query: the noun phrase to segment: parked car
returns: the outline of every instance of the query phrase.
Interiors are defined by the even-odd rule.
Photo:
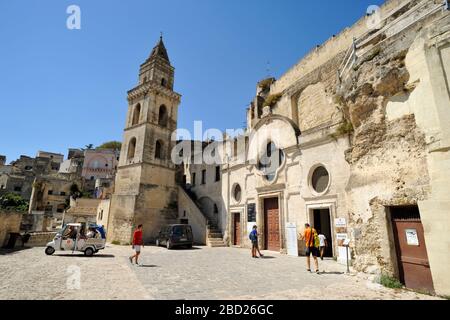
[[[163,226],[160,231],[157,237],[156,242],[157,246],[165,245],[169,249],[174,247],[185,246],[191,248],[193,244],[193,234],[191,226],[186,224],[174,224],[172,225]]]

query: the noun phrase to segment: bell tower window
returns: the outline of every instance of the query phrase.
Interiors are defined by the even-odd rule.
[[[139,103],[138,105],[135,106],[133,114],[132,125],[135,125],[139,123],[141,107]]]
[[[163,144],[159,139],[156,143],[155,148],[155,159],[163,159]]]
[[[134,158],[135,154],[136,144],[136,138],[133,137],[130,141],[128,147],[127,159],[129,160]]]
[[[167,125],[168,116],[167,113],[167,109],[165,105],[161,105],[159,111],[158,124],[161,126],[166,127]]]

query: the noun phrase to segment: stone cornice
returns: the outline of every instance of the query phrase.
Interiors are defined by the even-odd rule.
[[[181,95],[171,90],[152,81],[149,81],[134,88],[128,91],[128,96],[127,98],[129,102],[131,102],[138,98],[140,98],[144,96],[150,92],[162,94],[171,99],[177,102],[181,101]]]
[[[173,167],[171,167],[161,164],[154,163],[147,161],[142,161],[140,162],[127,164],[119,166],[117,170],[122,169],[133,167],[138,167],[142,165],[147,165],[154,166],[166,169],[172,171],[176,171],[176,167],[173,163]]]

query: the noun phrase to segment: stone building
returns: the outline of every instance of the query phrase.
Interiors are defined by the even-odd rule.
[[[22,155],[18,160],[14,161],[9,165],[4,165],[0,166],[0,193],[5,193],[9,192],[17,194],[21,196],[25,199],[29,199],[31,195],[34,180],[37,176],[49,174],[58,172],[61,162],[61,156],[63,155],[52,153],[39,151],[36,157],[34,158]]]
[[[174,79],[174,69],[171,65],[162,37],[152,51],[148,59],[140,66],[139,77],[137,86],[128,92],[128,111],[122,146],[115,184],[115,192],[111,200],[111,209],[108,238],[112,240],[124,242],[130,242],[133,228],[139,224],[144,224],[144,241],[153,241],[162,224],[177,220],[177,193],[178,188],[175,182],[176,169],[170,158],[170,153],[175,143],[171,141],[171,135],[177,126],[177,114],[181,96],[173,91]]]
[[[349,238],[353,265],[358,270],[382,273],[397,277],[410,288],[424,289],[444,295],[450,295],[450,278],[446,271],[450,261],[449,249],[450,163],[450,16],[447,2],[439,0],[389,0],[376,12],[361,19],[313,50],[278,79],[269,78],[258,83],[255,97],[247,111],[247,129],[243,135],[225,139],[224,148],[219,151],[222,160],[219,178],[216,171],[218,165],[184,164],[181,169],[183,178],[181,182],[176,179],[176,167],[168,158],[172,145],[170,134],[176,127],[178,105],[181,97],[173,91],[173,70],[161,39],[153,50],[151,56],[141,67],[138,86],[128,93],[128,114],[109,220],[109,239],[130,242],[132,228],[143,222],[146,241],[152,241],[162,223],[184,220],[195,226],[199,236],[209,238],[208,221],[213,221],[227,245],[249,247],[248,232],[254,224],[259,225],[261,248],[286,252],[296,245],[299,252],[303,244],[290,236],[289,230],[302,231],[304,223],[308,222],[325,234],[331,244],[326,256],[344,259],[343,240]]]
[[[408,287],[424,289],[444,294],[450,293],[450,279],[445,271],[450,262],[448,246],[450,191],[449,114],[450,26],[449,12],[442,1],[392,1],[381,6],[381,21],[373,26],[368,16],[316,48],[277,80],[267,79],[258,84],[256,96],[247,113],[246,149],[236,155],[223,167],[222,192],[226,208],[221,212],[225,236],[232,245],[249,246],[247,234],[250,227],[256,223],[262,233],[261,245],[264,249],[287,251],[287,226],[296,226],[299,232],[306,221],[324,232],[332,244],[327,255],[342,258],[345,252],[341,240],[349,237],[355,267],[359,270],[383,272],[400,278]],[[269,172],[260,162],[262,155],[280,150],[279,164]],[[236,161],[242,153],[246,162]]]
[[[2,155],[0,155],[0,167],[1,167],[5,166],[6,162],[6,156]]]
[[[119,157],[119,152],[115,150],[105,149],[94,149],[90,150],[84,150],[84,160],[82,170],[82,177],[88,180],[92,180],[109,178],[114,177],[117,168],[117,164]]]
[[[70,208],[64,212],[63,217],[63,224],[72,223],[83,223],[88,225],[97,223],[97,211],[101,201],[100,199],[81,198],[75,199],[72,198],[70,201]]]

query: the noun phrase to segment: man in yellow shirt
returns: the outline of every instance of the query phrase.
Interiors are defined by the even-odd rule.
[[[309,223],[305,223],[305,229],[303,234],[301,237],[305,242],[306,250],[305,250],[307,266],[307,271],[311,272],[310,263],[310,256],[312,253],[314,259],[315,269],[316,273],[319,273],[318,259],[317,258],[319,254],[318,249],[315,245],[315,237],[317,233],[315,229],[311,227]]]

